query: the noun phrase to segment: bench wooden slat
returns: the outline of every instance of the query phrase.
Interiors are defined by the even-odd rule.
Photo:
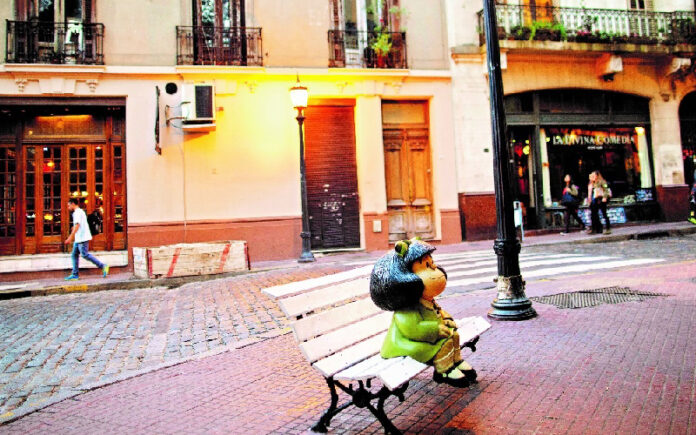
[[[376,377],[382,370],[386,370],[397,363],[405,357],[385,359],[383,359],[379,353],[369,358],[335,374],[333,378],[340,380],[364,380]]]
[[[305,291],[349,280],[368,275],[371,273],[373,266],[371,265],[338,273],[310,279],[271,287],[263,289],[263,293],[273,298],[284,298],[299,294]]]
[[[326,377],[331,377],[342,370],[355,364],[376,354],[380,351],[382,345],[387,332],[385,332],[349,347],[328,357],[315,362],[313,366]]]
[[[355,343],[377,334],[387,329],[391,320],[392,312],[381,312],[379,314],[346,326],[340,329],[323,335],[300,344],[300,348],[303,353],[310,363],[332,354]]]
[[[342,306],[303,318],[295,322],[291,325],[294,331],[297,342],[302,342],[330,331],[374,315],[382,311],[372,301],[369,297],[366,297]]]
[[[300,315],[333,305],[345,300],[366,295],[369,293],[369,279],[363,278],[356,280],[349,281],[337,285],[305,293],[284,299],[278,301],[281,308],[288,318],[292,319]]]
[[[474,316],[455,320],[460,338],[460,342],[463,344],[472,340],[491,327],[491,324],[481,317],[477,316]]]
[[[388,369],[380,371],[377,375],[382,381],[386,387],[392,390],[400,386],[414,377],[430,366],[417,361],[409,357],[403,357],[395,364],[388,367]]]
[[[407,357],[384,359],[378,354],[369,358],[342,371],[335,374],[335,379],[348,380],[364,380],[375,377],[381,379],[385,386],[392,390],[400,386],[414,377],[429,366]],[[456,320],[460,337],[460,344],[462,345],[474,339],[487,329],[490,328],[490,324],[481,317],[469,317]]]

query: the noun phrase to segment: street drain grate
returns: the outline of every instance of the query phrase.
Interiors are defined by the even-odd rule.
[[[553,305],[562,309],[572,309],[592,307],[604,304],[615,304],[627,302],[641,302],[648,299],[661,296],[665,296],[664,294],[642,291],[635,291],[625,287],[615,287],[601,288],[578,291],[531,298],[530,299],[537,302]]]

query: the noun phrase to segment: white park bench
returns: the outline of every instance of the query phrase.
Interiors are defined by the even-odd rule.
[[[369,275],[372,266],[264,289],[264,293],[277,300],[285,315],[293,321],[291,325],[296,340],[302,352],[312,366],[324,376],[330,390],[331,400],[329,408],[311,429],[316,432],[327,432],[332,418],[351,405],[361,408],[368,408],[382,425],[386,433],[400,433],[384,412],[384,402],[391,396],[395,396],[402,402],[410,380],[431,366],[419,362],[409,357],[383,359],[379,353],[393,313],[383,311],[374,304],[369,295]],[[480,335],[491,326],[483,317],[468,317],[456,321],[462,347],[468,347],[473,351]],[[350,401],[338,407],[338,389],[352,397]],[[377,391],[371,387],[374,379],[381,381],[383,386]],[[377,399],[376,407],[372,402]]]

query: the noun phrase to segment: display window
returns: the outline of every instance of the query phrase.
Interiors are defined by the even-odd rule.
[[[580,188],[580,193],[583,198],[587,196],[588,177],[591,172],[598,170],[608,182],[611,188],[613,201],[628,204],[652,199],[652,179],[649,150],[645,126],[636,126],[632,128],[548,127],[540,129],[540,145],[545,145],[548,162],[542,161],[542,173],[544,177],[544,198],[547,206],[557,206],[561,200],[564,174],[570,174],[574,181]]]

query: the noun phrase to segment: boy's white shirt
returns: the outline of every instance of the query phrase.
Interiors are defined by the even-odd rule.
[[[74,243],[80,243],[88,241],[92,239],[92,236],[90,232],[85,212],[81,208],[77,208],[72,212],[73,225],[79,224],[78,230],[75,235]]]

